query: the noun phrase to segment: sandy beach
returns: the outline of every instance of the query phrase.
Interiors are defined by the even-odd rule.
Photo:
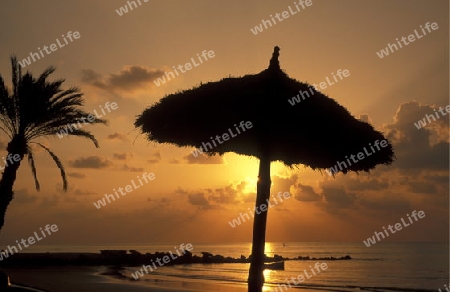
[[[6,260],[2,269],[9,275],[11,283],[52,292],[99,291],[103,289],[109,291],[150,291],[154,292],[163,291],[186,291],[199,292],[214,291],[229,292],[234,291],[243,292],[247,291],[247,285],[242,277],[240,283],[236,279],[228,281],[214,277],[214,280],[197,276],[193,273],[186,270],[186,274],[179,274],[175,275],[157,272],[135,281],[131,276],[128,268],[130,263],[126,261],[135,258],[131,255],[109,255],[96,253],[57,252],[53,253],[20,253]],[[327,288],[317,287],[313,290],[308,287],[296,287],[304,291],[332,291]],[[266,285],[264,292],[272,291],[277,287]],[[189,272],[192,277],[185,277]],[[201,259],[193,257],[192,259]]]
[[[106,291],[113,292],[126,291],[133,292],[148,291],[152,292],[169,291],[190,291],[194,292],[209,291],[220,291],[224,292],[239,291],[245,292],[247,288],[246,285],[232,284],[213,284],[206,281],[188,280],[172,280],[168,278],[155,278],[154,282],[132,281],[119,279],[106,275],[101,275],[108,269],[105,267],[47,267],[43,268],[7,268],[3,269],[9,274],[12,283],[40,289],[51,292],[80,292],[78,291],[91,292]]]

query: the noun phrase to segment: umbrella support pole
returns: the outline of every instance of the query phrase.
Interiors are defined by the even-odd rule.
[[[266,204],[270,197],[271,178],[270,177],[270,159],[266,157],[262,157],[260,160],[257,188],[257,194],[254,219],[252,250],[251,259],[248,282],[248,292],[261,292],[264,285],[264,256],[267,215],[267,209],[264,213],[258,209],[261,205]]]

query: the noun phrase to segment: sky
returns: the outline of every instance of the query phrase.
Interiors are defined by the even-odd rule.
[[[293,241],[362,242],[384,226],[393,225],[415,210],[425,212],[425,217],[389,237],[384,241],[449,241],[449,115],[439,114],[439,118],[418,129],[414,124],[449,104],[449,2],[440,0],[426,1],[387,0],[373,1],[339,0],[312,0],[301,5],[292,1],[179,1],[135,1],[137,7],[119,10],[128,3],[122,0],[98,1],[30,1],[18,0],[0,2],[0,74],[11,87],[10,55],[15,55],[21,61],[42,50],[42,56],[23,68],[37,75],[50,66],[57,67],[50,80],[65,78],[64,88],[77,87],[84,93],[84,110],[91,113],[115,103],[102,117],[108,120],[108,125],[85,125],[99,141],[100,148],[96,148],[90,140],[67,136],[38,139],[60,157],[68,174],[69,190],[64,194],[59,171],[48,154],[33,145],[41,191],[36,191],[28,161],[22,161],[14,187],[16,196],[9,207],[0,239],[1,246],[28,237],[47,224],[58,226],[58,231],[38,244],[45,245],[89,245],[144,244],[180,242],[250,242],[253,222],[249,220],[234,228],[228,223],[255,205],[258,162],[256,158],[227,153],[222,157],[193,157],[192,149],[150,142],[133,126],[137,116],[165,95],[225,77],[258,73],[267,68],[275,45],[280,47],[280,66],[289,76],[303,82],[320,84],[339,70],[348,70],[350,74],[338,82],[320,90],[348,109],[354,117],[364,119],[385,135],[395,148],[396,160],[391,166],[379,166],[369,173],[328,175],[325,171],[315,171],[301,165],[291,170],[278,161],[271,164],[272,196],[289,191],[290,197],[269,209],[266,241],[288,242]],[[180,65],[194,62],[204,50],[213,52],[214,56],[158,86],[154,83]],[[98,209],[94,203],[117,190],[131,184],[133,180],[139,187]],[[7,136],[0,136],[0,158],[6,155]],[[153,180],[138,182],[144,173],[153,174]],[[380,56],[389,44],[398,44],[388,54]],[[264,19],[267,23],[255,34],[255,26],[261,26]],[[401,47],[395,39],[406,38]],[[412,33],[415,41],[406,41]],[[425,23],[433,24],[427,32]],[[319,117],[310,123],[321,123]]]

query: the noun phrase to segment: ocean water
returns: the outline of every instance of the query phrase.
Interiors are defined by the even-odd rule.
[[[265,271],[266,284],[270,284],[264,291],[271,291],[279,284],[286,284],[289,279],[303,275],[305,279],[298,287],[316,288],[327,291],[356,291],[360,290],[377,291],[435,291],[444,290],[444,284],[449,286],[449,243],[399,243],[379,242],[367,248],[362,242],[350,243],[298,242],[287,242],[285,243],[266,243],[266,255],[271,256],[275,254],[291,258],[300,256],[321,257],[339,257],[343,255],[350,255],[353,260],[337,261],[285,261],[285,271]],[[159,267],[155,270],[143,276],[140,281],[153,281],[157,278],[175,279],[196,279],[234,283],[239,282],[245,283],[248,276],[249,264],[239,264],[197,264]],[[97,252],[101,249],[135,249],[142,253],[159,251],[176,253],[175,247],[180,248],[178,244],[122,246],[106,246],[62,247],[38,246],[28,252]],[[232,257],[249,256],[251,249],[251,243],[203,244],[193,244],[193,254],[199,254],[204,251]],[[313,275],[310,268],[317,262],[325,262],[328,268]],[[133,280],[131,274],[143,267],[128,267],[121,273]],[[295,286],[291,279],[290,286]],[[310,277],[306,277],[305,270]]]

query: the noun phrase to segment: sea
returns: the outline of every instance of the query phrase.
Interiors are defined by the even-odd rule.
[[[293,258],[300,256],[306,256],[318,258],[331,257],[351,256],[352,260],[309,260],[305,261],[293,260],[285,261],[285,271],[265,270],[265,291],[284,291],[275,289],[280,285],[290,283],[292,288],[305,288],[323,291],[440,291],[449,291],[444,288],[449,287],[449,244],[445,242],[379,242],[368,247],[363,242],[345,243],[315,242],[268,242],[265,249],[267,256],[279,255],[284,257]],[[153,281],[157,278],[171,279],[175,281],[186,279],[225,283],[246,283],[250,264],[234,263],[232,264],[196,264],[159,267],[155,270],[144,275],[139,281]],[[98,252],[103,249],[137,250],[142,253],[169,252],[176,254],[176,248],[179,249],[180,243],[173,244],[88,246],[31,246],[26,252]],[[237,258],[243,255],[248,257],[251,252],[251,243],[233,243],[217,244],[191,243],[193,248],[192,253],[201,256],[201,252],[207,252]],[[132,281],[131,275],[143,266],[127,267],[120,272]],[[312,275],[311,268],[317,262],[327,264],[327,268]],[[303,275],[306,280],[296,286],[291,279],[293,277],[297,279],[299,275]],[[305,270],[309,277],[305,277]]]

